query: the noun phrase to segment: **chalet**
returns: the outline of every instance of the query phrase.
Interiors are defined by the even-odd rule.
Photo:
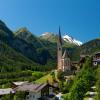
[[[23,84],[15,88],[15,91],[19,91],[26,92],[27,95],[26,96],[25,100],[54,100],[53,96],[54,98],[53,89],[54,87],[48,83],[43,84],[29,83],[25,83],[27,84]]]

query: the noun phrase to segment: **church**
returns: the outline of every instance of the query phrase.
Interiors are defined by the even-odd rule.
[[[60,27],[59,29],[59,33],[57,37],[57,70],[60,70],[64,72],[67,71],[71,71],[71,61],[69,57],[68,56],[68,52],[65,50],[63,54],[62,47],[62,41]]]

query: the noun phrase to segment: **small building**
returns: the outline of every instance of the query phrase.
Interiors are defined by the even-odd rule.
[[[15,88],[15,91],[18,91],[27,92],[26,99],[24,100],[54,100],[53,97],[51,99],[51,95],[54,95],[53,90],[54,87],[48,83],[43,84],[29,83],[25,83],[27,84],[22,84],[22,85]]]
[[[94,55],[95,60],[96,59],[100,59],[100,52],[96,52]]]
[[[100,52],[98,52],[94,54],[93,57],[93,65],[96,66],[99,64],[100,64]]]

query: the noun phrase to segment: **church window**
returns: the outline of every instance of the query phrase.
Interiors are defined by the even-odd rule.
[[[58,49],[61,50],[61,48]]]

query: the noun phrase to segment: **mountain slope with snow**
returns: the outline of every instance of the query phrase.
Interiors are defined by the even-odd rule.
[[[51,32],[47,32],[43,33],[40,37],[40,38],[54,43],[55,42],[57,41],[57,35],[56,37],[55,33]]]
[[[66,34],[63,36],[62,37],[65,42],[67,42],[80,46],[82,45],[82,42]]]
[[[62,40],[67,43],[72,44],[79,46],[83,45],[82,44],[82,42],[72,37],[67,34],[66,33],[63,37],[62,35]],[[40,36],[42,39],[49,40],[51,42],[56,42],[57,40],[57,35],[53,34],[55,33],[46,32],[44,33]]]

